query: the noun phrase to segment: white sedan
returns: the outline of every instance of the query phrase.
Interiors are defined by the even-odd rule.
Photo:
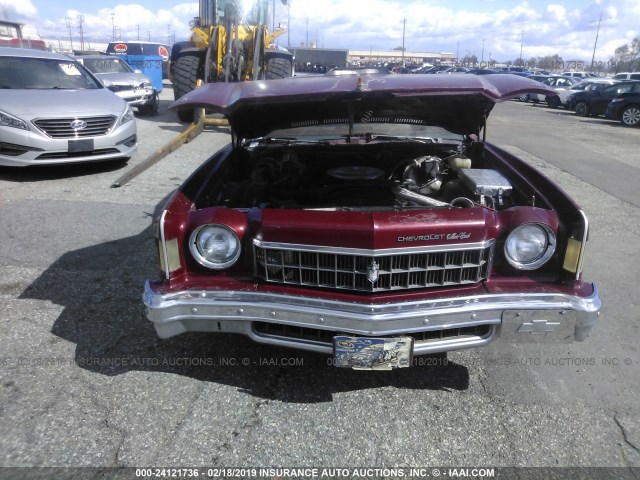
[[[583,80],[578,77],[552,76],[541,82],[551,87],[558,92],[566,90],[579,83]],[[545,96],[538,94],[530,95],[531,100],[540,102],[545,101],[550,108],[557,108],[562,103],[558,95],[551,95]]]
[[[67,56],[45,51],[0,47],[0,166],[22,166],[114,160],[126,161],[135,153],[137,141],[136,124],[132,109],[127,103],[105,87],[79,63]]]

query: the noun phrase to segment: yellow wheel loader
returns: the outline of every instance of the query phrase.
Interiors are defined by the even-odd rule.
[[[176,43],[171,51],[170,78],[173,83],[174,96],[176,100],[196,88],[197,83],[226,82],[283,78],[293,76],[293,57],[288,51],[274,47],[273,41],[285,31],[279,28],[270,33],[266,26],[268,22],[269,0],[240,1],[236,0],[199,0],[199,17],[194,18],[190,41]],[[180,110],[178,114],[181,121],[193,121],[193,110]]]

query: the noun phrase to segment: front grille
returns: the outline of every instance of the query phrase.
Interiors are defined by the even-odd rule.
[[[119,92],[128,91],[133,91],[134,87],[131,85],[112,85],[106,88],[115,93]]]
[[[376,292],[467,285],[475,284],[487,278],[492,249],[491,245],[482,244],[474,248],[423,252],[380,255],[367,255],[344,253],[329,253],[312,250],[313,246],[300,249],[255,245],[255,275],[266,282],[355,291]]]
[[[100,117],[78,117],[50,119],[38,119],[33,122],[37,127],[50,137],[55,138],[68,138],[73,139],[77,138],[98,136],[105,135],[111,130],[116,120],[116,116],[104,116]],[[70,124],[76,120],[81,120],[86,122],[86,127],[80,130],[74,130]]]
[[[275,337],[284,339],[301,340],[309,342],[332,345],[334,336],[339,335],[352,335],[348,333],[281,324],[261,322],[253,322],[253,330],[256,335],[266,337]],[[385,336],[390,337],[409,336],[413,337],[416,344],[442,340],[457,339],[468,337],[475,337],[486,338],[491,334],[493,326],[489,324],[457,328],[445,328],[440,330],[436,330],[388,335]]]

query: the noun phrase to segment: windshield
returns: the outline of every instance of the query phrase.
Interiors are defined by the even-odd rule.
[[[15,57],[0,57],[0,70],[2,74],[0,78],[0,88],[5,89],[96,89],[101,87],[79,64],[71,60]]]
[[[82,63],[88,70],[95,74],[114,73],[131,73],[132,69],[124,62],[117,58],[111,59],[83,59]]]
[[[268,21],[267,11],[268,3],[264,0],[255,1],[249,0],[219,0],[217,3],[217,20],[218,24],[225,24],[225,10],[229,4],[235,13],[241,17],[243,22],[245,22],[250,25],[265,23]]]

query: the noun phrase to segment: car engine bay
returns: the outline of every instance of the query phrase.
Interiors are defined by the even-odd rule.
[[[348,210],[378,210],[420,207],[444,208],[485,206],[494,209],[503,209],[514,205],[511,183],[495,169],[483,168],[484,161],[471,160],[472,155],[452,145],[420,145],[394,144],[385,146],[375,145],[324,148],[300,146],[236,149],[227,159],[216,166],[199,207],[222,206],[233,208],[270,208]]]

